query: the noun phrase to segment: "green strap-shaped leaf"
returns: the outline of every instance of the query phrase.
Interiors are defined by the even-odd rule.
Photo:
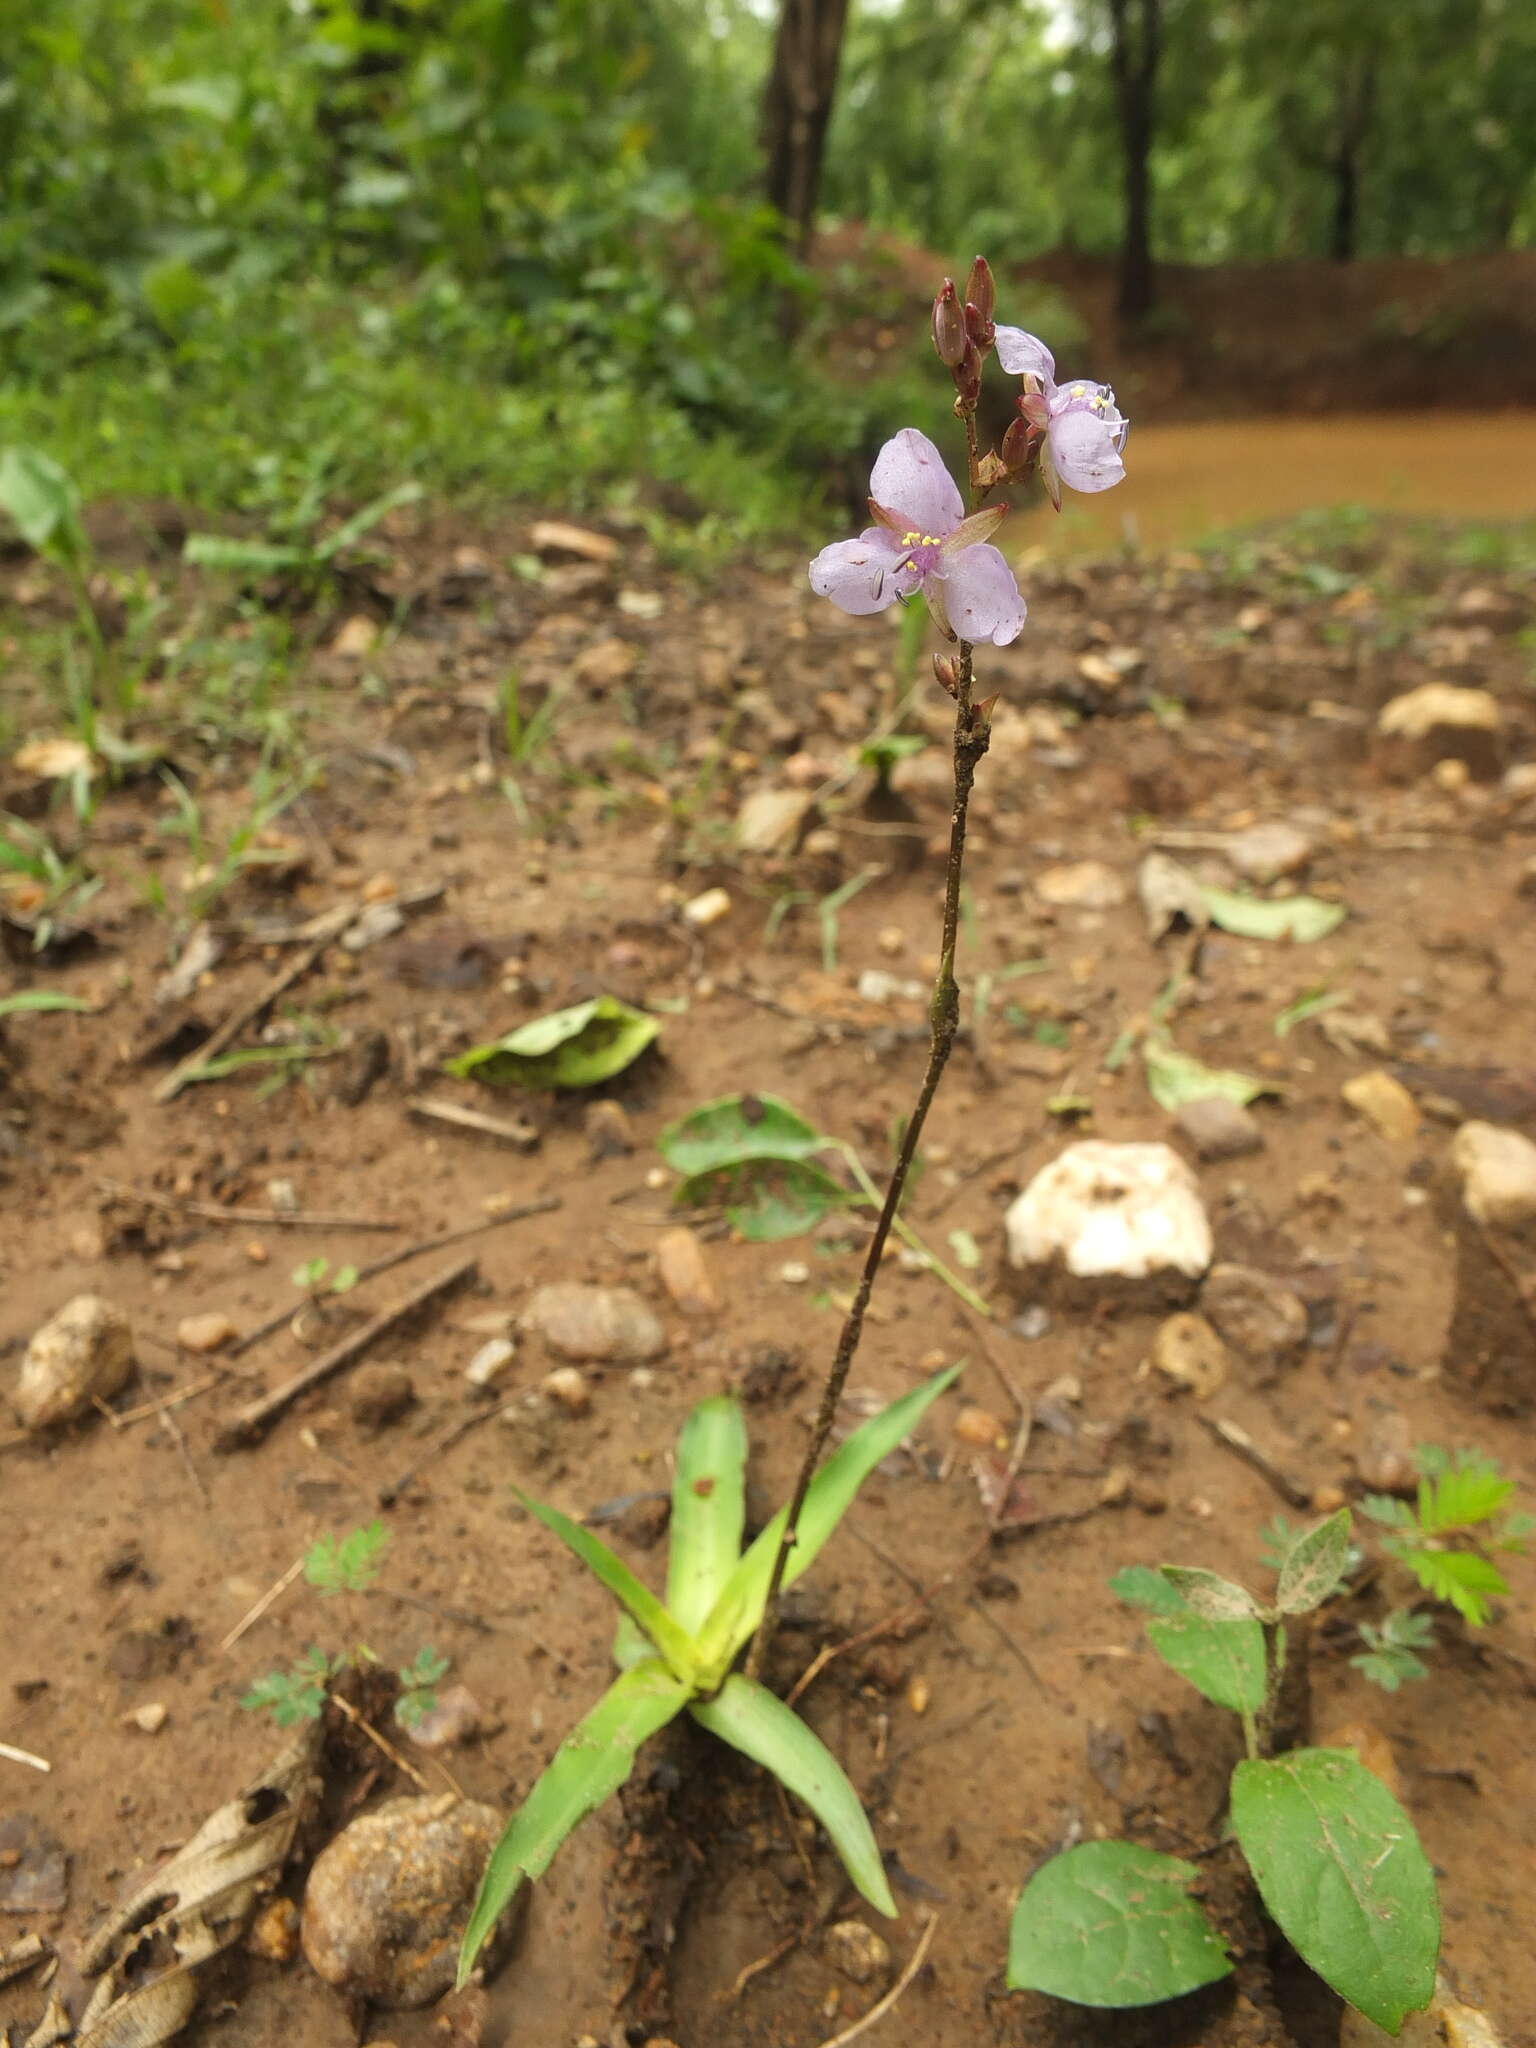
[[[1193,1865],[1124,1841],[1087,1842],[1052,1858],[1037,1871],[1019,1899],[1011,1925],[1007,1982],[1010,1988],[1035,1990],[1086,2006],[1105,2008],[1138,2007],[1181,1996],[1230,1973],[1232,1965],[1205,1914],[1187,1890],[1200,1874]]]
[[[806,1723],[770,1691],[741,1674],[731,1674],[712,1701],[695,1701],[689,1711],[702,1726],[764,1767],[810,1808],[827,1832],[858,1892],[883,1915],[896,1918],[896,1910],[874,1835],[855,1790],[834,1757]]]
[[[739,1560],[745,1508],[746,1431],[739,1402],[728,1394],[702,1401],[690,1414],[680,1436],[673,1487],[666,1606],[681,1628],[691,1634],[702,1625]]]
[[[692,1641],[656,1597],[605,1543],[556,1509],[518,1493],[518,1500],[573,1551],[617,1598],[653,1644],[673,1673],[690,1687],[697,1680],[699,1660]]]
[[[1231,1787],[1231,1822],[1266,1906],[1299,1954],[1338,1994],[1394,2036],[1408,2013],[1425,2007],[1433,1995],[1440,1936],[1440,1917],[1433,1872],[1409,1818],[1390,1791],[1348,1751],[1303,1748],[1270,1760],[1248,1759],[1237,1765]]]
[[[458,1985],[465,1983],[480,1949],[521,1881],[538,1879],[575,1826],[626,1781],[640,1745],[679,1713],[689,1698],[689,1688],[653,1658],[624,1673],[563,1742],[500,1839],[489,1860],[462,1941],[458,1969]]]
[[[796,1540],[786,1565],[784,1585],[792,1584],[814,1561],[871,1471],[900,1444],[937,1397],[953,1382],[961,1368],[953,1366],[938,1374],[861,1425],[824,1464],[812,1480],[800,1517]],[[696,1639],[701,1666],[710,1676],[724,1671],[754,1632],[764,1611],[775,1558],[787,1518],[787,1506],[768,1523],[736,1565]]]

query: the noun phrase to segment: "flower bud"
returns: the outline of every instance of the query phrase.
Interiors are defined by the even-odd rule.
[[[941,290],[933,302],[932,329],[934,344],[941,362],[953,369],[961,363],[967,346],[966,321],[952,280],[946,278]]]
[[[971,341],[982,352],[990,350],[995,340],[995,328],[990,320],[985,319],[975,304],[967,301],[964,309],[965,327]]]
[[[983,366],[981,355],[974,343],[968,343],[962,361],[953,370],[958,405],[968,411],[974,411],[981,390]]]
[[[1001,460],[1006,469],[1011,472],[1022,470],[1031,462],[1040,439],[1040,430],[1025,418],[1019,417],[1011,421],[1003,436],[999,449]]]
[[[978,254],[971,269],[965,291],[965,300],[975,307],[983,324],[990,327],[995,313],[995,285],[992,273],[985,258]]]
[[[935,652],[932,658],[934,674],[937,681],[952,697],[957,694],[959,683],[959,665],[956,657]]]

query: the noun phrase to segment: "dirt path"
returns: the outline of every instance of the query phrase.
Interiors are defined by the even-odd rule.
[[[99,941],[41,961],[14,944],[11,981],[69,990],[93,1011],[8,1018],[0,1070],[7,1358],[72,1294],[101,1292],[133,1322],[140,1375],[115,1405],[142,1417],[0,1449],[0,1544],[11,1578],[0,1739],[51,1760],[49,1776],[0,1761],[0,1809],[32,1813],[68,1853],[67,1904],[0,1922],[78,1942],[121,1888],[262,1767],[280,1738],[237,1702],[256,1676],[354,1632],[392,1666],[431,1643],[485,1707],[483,1732],[445,1758],[468,1793],[509,1806],[606,1679],[612,1620],[597,1589],[509,1500],[513,1481],[580,1515],[636,1495],[608,1531],[644,1575],[658,1568],[653,1495],[689,1404],[727,1382],[751,1391],[753,1514],[783,1494],[857,1261],[860,1222],[767,1246],[700,1225],[721,1310],[690,1318],[661,1289],[653,1247],[676,1217],[653,1144],[671,1118],[739,1087],[779,1093],[881,1170],[916,1080],[946,810],[942,745],[903,763],[885,800],[848,766],[896,692],[896,635],[813,608],[794,564],[690,592],[628,540],[615,567],[550,555],[537,582],[507,567],[529,541],[398,529],[397,587],[415,593],[404,627],[363,656],[316,652],[296,685],[320,778],[275,828],[289,873],[237,881],[214,908],[231,944],[182,1005],[154,1003],[173,935],[142,881],[182,889],[153,780],[107,793],[80,848],[106,885],[79,910]],[[1003,1990],[1007,1917],[1024,1877],[1063,1840],[1102,1828],[1186,1854],[1213,1844],[1228,1737],[1220,1719],[1150,1658],[1104,1581],[1120,1565],[1166,1558],[1251,1573],[1270,1518],[1299,1511],[1202,1424],[1229,1417],[1317,1502],[1358,1495],[1392,1443],[1478,1444],[1536,1493],[1528,1424],[1460,1394],[1443,1371],[1457,1276],[1450,1137],[1467,1113],[1533,1130],[1528,862],[1536,847],[1531,777],[1387,779],[1370,734],[1380,704],[1431,677],[1496,692],[1509,764],[1534,756],[1526,597],[1490,576],[1364,564],[1323,588],[1283,552],[1229,576],[1219,564],[1040,571],[1025,639],[986,665],[1006,704],[980,783],[962,978],[991,992],[937,1107],[910,1217],[947,1259],[979,1247],[985,1323],[930,1274],[894,1259],[853,1378],[860,1396],[892,1397],[940,1362],[966,1359],[965,1394],[1012,1430],[1016,1393],[1036,1419],[1011,1529],[989,1547],[975,1452],[950,1436],[959,1400],[942,1403],[916,1457],[870,1483],[780,1645],[781,1676],[948,1580],[899,1636],[837,1660],[808,1694],[809,1714],[865,1794],[898,1883],[897,1965],[937,1910],[930,1960],[876,2040],[996,2044],[1277,2041],[1219,1999],[1190,2014],[1092,2021]],[[814,1895],[772,1800],[747,1770],[686,1744],[575,1837],[535,1896],[521,1948],[465,2040],[817,2047],[872,2003],[823,1952],[814,1922],[850,1911],[833,1860],[811,1843]],[[1287,821],[1306,837],[1305,885],[1349,910],[1334,934],[1305,948],[1208,935],[1169,1021],[1185,1051],[1273,1082],[1257,1155],[1198,1166],[1220,1258],[1259,1267],[1305,1303],[1309,1345],[1274,1372],[1240,1359],[1208,1403],[1143,1370],[1158,1314],[1064,1305],[1003,1267],[1003,1211],[1015,1192],[1072,1138],[1169,1139],[1136,1055],[1112,1062],[1190,948],[1149,941],[1133,881],[1154,845],[1230,883],[1216,840],[1257,821]],[[1388,1736],[1444,1887],[1447,1959],[1517,2047],[1536,2043],[1536,1980],[1522,1887],[1536,1851],[1531,1564],[1510,1560],[1514,1596],[1483,1639],[1444,1627],[1430,1682],[1381,1695],[1348,1665],[1355,1602],[1313,1653],[1314,1732],[1365,1720]],[[247,1332],[296,1299],[292,1267],[321,1255],[336,1268],[548,1194],[562,1205],[474,1240],[476,1280],[370,1356],[408,1369],[416,1405],[381,1429],[357,1418],[348,1374],[306,1397],[252,1449],[218,1451],[220,1420],[315,1356],[287,1328],[233,1360],[177,1351],[183,1318],[216,1311]],[[532,1015],[604,991],[652,1008],[660,1047],[609,1088],[634,1148],[603,1156],[582,1101],[494,1094],[442,1078],[443,1059]],[[357,898],[418,903],[395,936],[322,954],[277,1006],[278,1033],[334,1028],[332,1054],[267,1098],[239,1071],[156,1103],[183,1009],[211,1025],[293,957],[270,931]],[[554,1279],[637,1288],[664,1319],[669,1347],[654,1368],[589,1367],[587,1413],[520,1407],[433,1450],[451,1427],[539,1385],[553,1360],[530,1335],[491,1396],[463,1378],[489,1327]],[[306,1968],[240,1956],[185,2038],[228,2045],[442,2041],[433,2013],[376,2016],[363,2034]],[[225,1637],[320,1533],[366,1524],[392,1489],[384,1592],[345,1616],[294,1584],[226,1651]],[[245,814],[249,756],[217,745],[164,679],[145,699],[217,833]],[[733,835],[742,800],[758,787],[822,794],[793,851],[742,854]],[[1341,1085],[1373,1068],[1404,1076],[1421,1108],[1416,1130],[1393,1143],[1343,1104]],[[282,1206],[388,1220],[396,1235],[211,1222],[177,1205]],[[532,1125],[524,1150],[412,1116],[423,1091]],[[323,1341],[431,1275],[446,1253],[331,1302]],[[495,686],[516,666],[522,718],[554,701],[544,741],[511,761]],[[1108,871],[1088,908],[1046,900],[1040,874],[1089,859]],[[654,1925],[645,1832],[659,1828],[669,1867],[691,1874]],[[1277,1037],[1276,1014],[1325,985],[1342,1006]],[[0,2025],[36,2015],[35,1984],[0,1988]],[[696,931],[680,907],[719,885],[729,913]],[[1516,1324],[1510,1375],[1536,1390],[1536,1356]],[[1320,2048],[1335,2023],[1294,2009],[1293,2039]],[[151,1210],[103,1194],[104,1177],[156,1193]],[[831,925],[815,907],[869,867]],[[123,1717],[158,1702],[169,1716],[153,1735]]]

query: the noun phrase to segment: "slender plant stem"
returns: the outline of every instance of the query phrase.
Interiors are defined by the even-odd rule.
[[[926,1071],[896,1159],[859,1280],[822,1393],[815,1425],[796,1482],[772,1573],[764,1614],[752,1642],[747,1664],[748,1675],[758,1679],[777,1621],[780,1593],[806,1495],[829,1438],[846,1381],[861,1338],[865,1314],[928,1113],[955,1042],[960,1016],[959,990],[954,971],[960,916],[962,876],[970,795],[977,767],[987,749],[990,736],[988,717],[973,706],[972,644],[960,641],[953,744],[954,796],[947,864],[940,958],[930,1006],[930,1049]],[[975,435],[968,421],[968,439]]]

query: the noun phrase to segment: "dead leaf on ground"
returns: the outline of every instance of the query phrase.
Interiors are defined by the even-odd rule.
[[[1210,923],[1210,914],[1204,887],[1192,873],[1164,853],[1153,852],[1146,857],[1138,870],[1137,889],[1147,921],[1148,936],[1154,944],[1170,931],[1186,929],[1202,930]]]

